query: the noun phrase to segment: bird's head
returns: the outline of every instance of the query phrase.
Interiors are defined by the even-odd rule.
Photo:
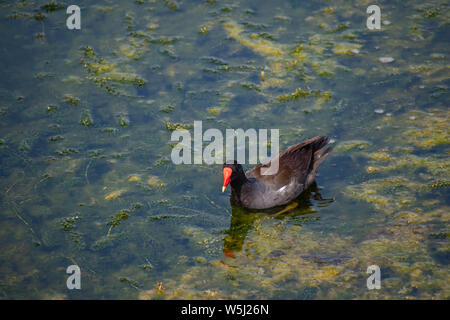
[[[223,170],[222,168],[223,174],[223,183],[222,192],[224,192],[226,188],[233,180],[242,175],[246,176],[245,175],[244,171],[241,164],[240,164],[235,160],[232,162],[228,162],[223,164]]]

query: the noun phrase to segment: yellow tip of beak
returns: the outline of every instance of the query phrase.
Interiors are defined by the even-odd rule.
[[[224,192],[226,190],[226,186],[223,186],[222,188],[222,192]]]

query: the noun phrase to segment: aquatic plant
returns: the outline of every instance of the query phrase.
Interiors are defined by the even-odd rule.
[[[104,87],[108,93],[115,94],[125,94],[125,92],[119,90],[117,83],[127,83],[141,87],[145,85],[146,81],[134,73],[129,71],[123,71],[123,69],[119,69],[119,64],[108,62],[102,57],[98,55],[94,52],[93,48],[89,46],[86,46],[82,48],[84,56],[80,61],[88,73],[88,79],[92,81],[97,85],[102,88]],[[134,55],[127,55],[128,58],[132,58]]]

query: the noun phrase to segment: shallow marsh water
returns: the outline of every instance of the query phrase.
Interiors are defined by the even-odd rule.
[[[77,1],[81,9],[81,31],[69,31],[66,26],[66,3],[42,1],[0,1],[0,124],[0,297],[4,299],[87,299],[209,299],[228,298],[251,299],[299,299],[450,298],[448,222],[450,217],[449,104],[449,9],[446,1],[381,1],[382,30],[370,32],[366,27],[368,1],[136,1]],[[180,126],[191,130],[194,120],[203,120],[203,129],[212,128],[279,128],[281,150],[310,136],[327,135],[333,139],[334,151],[320,167],[317,184],[301,196],[301,205],[277,219],[267,213],[248,211],[231,206],[228,193],[221,193],[221,165],[175,165],[170,161],[172,131]],[[67,290],[65,269],[75,263],[82,269],[82,290]],[[382,289],[369,291],[366,286],[368,265],[381,267]]]

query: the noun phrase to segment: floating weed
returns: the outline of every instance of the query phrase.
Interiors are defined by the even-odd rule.
[[[408,114],[406,122],[410,129],[404,131],[402,135],[406,138],[408,142],[420,147],[430,148],[442,144],[450,144],[450,128],[448,124],[450,123],[450,111],[445,111],[437,109],[435,110],[431,110],[427,113],[416,113],[418,112]]]
[[[233,21],[228,21],[224,26],[226,32],[229,37],[234,39],[243,45],[264,56],[280,56],[285,54],[287,47],[279,45],[264,39],[254,39],[243,34],[244,31],[243,28]]]
[[[109,228],[106,237],[108,238],[110,235],[112,230],[122,223],[123,221],[128,220],[129,217],[131,213],[141,208],[141,205],[138,203],[132,205],[131,209],[123,209],[119,211],[113,215],[111,220],[106,224],[110,226]]]
[[[294,101],[301,97],[305,98],[310,96],[319,97],[324,100],[327,100],[331,98],[331,94],[328,91],[322,92],[319,90],[304,90],[300,88],[298,88],[293,92],[289,94],[285,94],[278,97],[278,101],[281,102],[289,101]]]
[[[336,43],[332,49],[333,53],[340,55],[353,55],[359,52],[361,45],[356,43],[346,43],[340,42],[342,43]]]
[[[154,267],[150,261],[146,258],[145,257],[146,263],[146,264],[141,265],[140,268],[143,268],[141,269],[148,271],[146,270],[150,270],[154,268]]]
[[[449,143],[449,132],[446,120],[448,121],[448,112],[436,109],[427,113],[421,112],[410,112],[393,119],[387,118],[388,121],[397,124],[399,133],[394,137],[395,148],[385,148],[372,152],[359,151],[361,155],[369,159],[366,171],[370,174],[377,175],[378,179],[372,179],[356,185],[348,186],[344,192],[347,196],[373,204],[376,210],[391,214],[401,209],[410,208],[420,204],[418,200],[425,194],[432,192],[436,189],[447,188],[450,177],[450,161],[437,153],[416,155],[412,153],[419,148],[428,148]],[[408,179],[398,177],[399,173],[403,176],[407,174]],[[345,148],[341,151],[346,151],[351,149]],[[334,149],[339,150],[339,145]]]
[[[53,0],[52,0],[46,4],[40,7],[48,12],[52,12],[66,8],[64,6],[64,5]]]
[[[368,153],[368,157],[379,161],[386,161],[391,160],[393,159],[389,153],[387,149],[383,149],[369,154]]]
[[[127,209],[123,209],[118,212],[113,216],[111,221],[107,223],[107,224],[111,226],[110,230],[115,227],[117,226],[123,221],[128,219],[130,214],[131,214],[131,211]],[[110,232],[111,231],[108,231],[108,235]]]
[[[34,14],[33,18],[36,20],[41,21],[43,21],[46,17],[43,13],[39,12],[35,14]]]
[[[281,223],[275,225],[266,219],[257,220],[251,233],[247,235],[245,246],[242,250],[233,254],[233,258],[222,262],[216,260],[206,263],[203,259],[196,265],[188,269],[177,279],[166,280],[166,299],[237,299],[250,295],[256,299],[277,297],[281,285],[285,291],[300,292],[309,288],[314,288],[314,297],[319,298],[336,298],[361,281],[360,273],[369,265],[375,263],[383,265],[385,270],[392,270],[391,278],[400,277],[408,280],[403,290],[408,292],[421,287],[420,297],[445,297],[446,288],[442,282],[434,281],[432,286],[428,283],[435,276],[440,277],[441,269],[436,265],[428,254],[420,224],[438,219],[449,221],[450,215],[444,210],[421,213],[427,220],[420,219],[421,215],[405,212],[401,215],[396,216],[395,220],[387,223],[384,236],[373,238],[369,235],[367,240],[357,243],[349,237],[346,238],[333,233],[321,235],[316,232],[306,231],[300,226]],[[393,283],[386,277],[384,297],[399,297],[406,293],[398,291],[398,283]],[[140,299],[157,299],[157,291],[147,290],[138,295]],[[193,236],[203,232],[196,229],[186,233]],[[356,294],[367,294],[367,290],[362,288]],[[432,234],[446,234],[438,231]],[[416,262],[419,255],[421,262]],[[406,218],[409,223],[403,223]],[[201,246],[204,241],[198,241]]]
[[[433,189],[446,188],[450,187],[450,180],[437,179],[437,180],[422,186],[422,188],[426,190]]]
[[[119,84],[131,84],[140,87],[144,86],[146,81],[133,72],[127,72],[121,69],[118,64],[106,61],[105,59],[94,52],[93,48],[89,46],[86,46],[82,48],[84,54],[81,62],[88,73],[88,79],[94,82],[98,86],[106,89],[109,93],[117,95],[124,94],[126,92],[118,88]],[[138,58],[133,54],[127,52],[127,48],[132,50],[132,47],[122,46],[122,52],[125,52],[125,57],[134,59]],[[125,68],[129,69],[129,65]]]
[[[64,137],[60,135],[55,135],[57,136],[52,136],[48,138],[49,141],[54,142],[60,141],[64,139]]]
[[[174,108],[173,104],[169,104],[169,105],[161,107],[160,110],[162,112],[167,113],[171,113],[174,109]]]
[[[321,12],[325,14],[329,14],[328,15],[333,13],[335,12],[334,8],[330,7],[326,7],[328,8],[321,9]]]
[[[38,79],[52,78],[56,75],[49,73],[45,72],[42,72],[38,73],[34,76]]]
[[[169,57],[172,59],[176,60],[178,58],[173,49],[173,48],[168,47],[164,47],[159,49],[160,53]]]
[[[166,129],[169,131],[173,131],[181,129],[186,129],[184,130],[192,129],[193,127],[193,125],[186,124],[182,123],[172,123],[168,121],[167,121],[165,125],[166,125]]]
[[[147,181],[147,184],[154,188],[161,188],[165,187],[165,184],[163,183],[161,183],[160,179],[156,176],[150,176]]]
[[[58,106],[54,105],[48,105],[47,108],[47,112],[49,113],[54,112],[58,110]]]
[[[15,12],[17,13],[14,13],[10,15],[8,15],[8,19],[16,19],[32,17],[33,16],[29,13],[22,12],[24,13]]]
[[[216,57],[208,56],[204,56],[206,57],[202,57],[201,59],[212,64],[221,66],[224,65],[228,65],[228,63],[222,59]]]
[[[249,90],[255,91],[258,92],[260,91],[260,87],[257,85],[252,83],[246,82],[242,83],[241,82],[241,86]]]
[[[107,194],[104,198],[106,199],[104,200],[112,200],[117,198],[123,195],[123,194],[128,191],[125,189],[121,189],[117,190]]]
[[[64,98],[64,102],[67,103],[68,103],[73,106],[77,106],[80,101],[80,99],[76,97],[69,95],[65,95]]]
[[[116,52],[116,53],[118,56],[130,59],[137,60],[141,58],[143,54],[143,50],[139,50],[133,46],[129,44],[122,44]]]
[[[277,15],[273,18],[276,20],[284,22],[289,22],[293,19],[289,17],[284,15]]]
[[[420,184],[401,177],[392,177],[394,178],[375,179],[353,186],[349,186],[345,189],[344,194],[352,198],[364,201],[372,204],[376,209],[386,213],[391,214],[400,209],[411,206],[416,203],[415,193],[421,185]]]
[[[120,279],[119,277],[119,281],[122,283],[125,283],[129,285],[134,288],[134,289],[139,290],[139,283],[136,281],[132,279],[125,277],[121,277]]]
[[[65,156],[75,154],[79,152],[78,149],[73,148],[69,147],[65,148],[61,149],[63,150],[56,151],[57,154],[61,156]]]
[[[211,27],[212,24],[203,24],[205,25],[201,25],[199,29],[199,33],[203,34],[207,34],[210,31]]]
[[[221,113],[225,111],[221,108],[213,107],[211,107],[207,109],[207,113],[212,115],[216,115],[216,116],[221,114]]]
[[[334,149],[335,152],[345,152],[354,149],[362,150],[368,148],[371,144],[370,142],[362,140],[351,140],[347,141],[344,141],[339,143]]]
[[[130,126],[129,125],[129,119],[127,114],[121,113],[117,115],[118,120],[119,120],[118,122],[119,126],[124,127]]]
[[[342,36],[343,39],[352,40],[356,39],[357,37],[354,33],[348,32],[347,33],[343,33]]]
[[[81,217],[78,215],[70,217],[68,217],[64,218],[60,220],[60,226],[62,230],[69,233],[71,241],[80,249],[85,247],[85,244],[83,240],[83,236],[80,232],[75,232],[74,229],[76,227],[76,223],[80,221]]]
[[[84,46],[83,48],[82,46],[83,53],[84,51],[84,56],[85,58],[94,59],[95,57],[95,53],[92,47],[88,46]]]
[[[117,133],[118,129],[117,128],[113,128],[109,127],[108,128],[104,128],[103,131],[105,133]]]
[[[128,182],[137,182],[141,181],[141,180],[140,176],[136,175],[132,175],[128,178]]]
[[[330,284],[346,274],[344,266],[334,265],[324,265],[323,261],[314,257],[321,254],[325,254],[326,246],[322,238],[308,239],[314,234],[299,232],[301,227],[281,224],[277,227],[265,220],[258,220],[253,231],[246,242],[246,252],[235,252],[234,258],[222,263],[218,261],[208,262],[201,258],[198,265],[191,267],[180,279],[167,282],[167,299],[195,298],[212,299],[237,298],[248,295],[250,290],[254,298],[271,297],[276,297],[278,287],[282,282],[285,290],[298,290],[303,287],[310,286],[320,289],[326,283]],[[335,248],[349,243],[332,236]],[[194,230],[190,234],[196,237],[203,232]],[[155,292],[146,296],[141,299],[154,297]],[[296,246],[295,243],[304,243],[306,246]],[[223,281],[227,282],[230,286],[224,286]],[[198,241],[201,246],[205,241]],[[198,279],[205,279],[200,283]]]
[[[251,50],[267,59],[267,65],[263,76],[261,76],[261,87],[250,86],[258,93],[268,97],[278,99],[284,101],[297,99],[299,97],[306,97],[310,96],[318,99],[311,109],[320,110],[323,103],[331,98],[330,92],[325,90],[296,89],[292,94],[287,94],[275,97],[270,93],[270,88],[284,87],[288,86],[299,78],[305,81],[311,81],[315,79],[315,74],[322,77],[331,77],[335,75],[336,70],[346,68],[337,64],[336,59],[325,53],[327,48],[334,49],[336,54],[341,54],[354,55],[358,53],[362,45],[353,36],[354,42],[337,42],[336,36],[329,34],[324,35],[320,34],[314,34],[309,37],[307,42],[298,43],[293,45],[283,45],[276,42],[271,34],[263,33],[258,34],[246,32],[242,26],[232,20],[228,20],[223,26],[228,36]],[[211,70],[214,74],[218,70],[232,70],[229,65],[224,65]],[[338,26],[334,33],[347,28],[349,24],[343,23]],[[243,26],[248,26],[244,22]]]
[[[162,158],[157,160],[156,160],[154,164],[154,168],[158,168],[163,166],[170,162],[170,160],[165,157]]]
[[[164,0],[164,4],[171,10],[173,11],[177,11],[179,8],[179,4],[175,1],[168,0]]]
[[[91,158],[102,158],[104,157],[103,152],[103,150],[101,149],[91,149],[93,150],[88,150],[88,157]]]
[[[115,240],[120,240],[120,238],[124,235],[119,233],[120,234],[110,234],[101,238],[95,242],[92,246],[92,249],[95,250],[100,250],[105,248],[112,247],[114,244]]]
[[[433,157],[421,157],[410,154],[405,155],[397,157],[393,157],[386,155],[384,152],[382,157],[379,152],[374,154],[369,154],[368,157],[380,161],[390,161],[385,165],[373,166],[373,170],[377,172],[382,172],[398,170],[403,169],[407,169],[416,170],[420,168],[426,169],[430,173],[435,176],[450,176],[450,162],[449,160]]]
[[[90,112],[88,111],[90,110],[83,110],[81,117],[80,124],[86,127],[89,127],[93,125],[93,120]]]
[[[80,221],[81,219],[81,217],[77,215],[76,216],[70,217],[66,217],[61,219],[60,225],[62,230],[65,231],[72,231],[75,227],[76,222]]]

